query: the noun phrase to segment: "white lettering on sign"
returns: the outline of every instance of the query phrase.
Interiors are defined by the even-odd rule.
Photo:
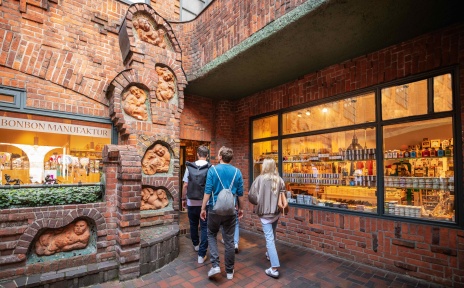
[[[26,131],[43,132],[72,135],[91,136],[107,138],[111,138],[111,129],[69,124],[34,120],[5,117],[0,116],[0,129],[10,129]]]

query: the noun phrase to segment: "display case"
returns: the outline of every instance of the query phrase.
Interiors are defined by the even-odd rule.
[[[260,163],[267,157],[273,157],[279,164],[280,172],[286,184],[288,201],[291,205],[335,208],[339,211],[348,210],[377,214],[383,217],[404,217],[425,220],[455,222],[456,193],[461,193],[455,186],[463,186],[455,181],[455,173],[462,170],[460,157],[454,149],[462,144],[452,127],[459,115],[453,108],[452,76],[449,72],[390,86],[374,87],[373,91],[338,98],[338,100],[288,111],[282,111],[274,116],[266,116],[252,121],[252,130],[253,180],[260,172]],[[262,124],[271,119],[279,119],[280,133],[262,131],[270,125]],[[460,141],[454,144],[454,138]]]
[[[283,178],[287,184],[289,203],[330,207],[368,212],[377,212],[377,201],[376,148],[370,148],[375,142],[375,128],[365,128],[364,148],[358,142],[356,132],[348,131],[287,139],[283,140],[283,147],[287,147],[287,153],[294,153],[282,156]]]
[[[102,153],[103,146],[111,142],[111,126],[106,124],[87,123],[87,126],[69,123],[50,122],[37,120],[32,115],[26,119],[20,119],[5,117],[2,123],[8,123],[0,129],[2,137],[0,144],[0,185],[20,185],[25,186],[31,184],[62,184],[85,183],[95,183],[100,182]],[[36,127],[34,131],[27,130],[26,127]],[[87,134],[97,134],[102,137],[84,135]],[[20,129],[12,130],[19,127]]]

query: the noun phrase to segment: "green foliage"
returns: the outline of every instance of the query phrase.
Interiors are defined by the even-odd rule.
[[[96,186],[64,187],[47,186],[42,188],[31,188],[9,189],[0,189],[0,209],[19,207],[26,207],[47,206],[73,204],[82,204],[96,202],[101,199],[102,189],[100,185],[94,185]]]

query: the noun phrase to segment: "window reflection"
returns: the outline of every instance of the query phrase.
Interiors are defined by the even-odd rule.
[[[325,104],[310,107],[283,114],[283,134],[289,134],[307,132],[337,127],[341,127],[350,125],[376,121],[375,120],[375,94],[373,93],[363,95],[349,98]]]
[[[265,117],[258,119],[254,120],[253,123],[253,139],[258,139],[276,136],[278,135],[278,116],[276,115],[272,115],[274,116]]]
[[[417,115],[422,115],[427,113],[427,79],[419,81],[391,87],[385,88],[381,90],[382,106],[382,119],[384,120],[393,119]]]
[[[452,87],[451,74],[439,75],[441,76],[434,77],[434,112],[452,111]]]

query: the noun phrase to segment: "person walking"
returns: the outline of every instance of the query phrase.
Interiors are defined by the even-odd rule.
[[[187,208],[190,227],[190,233],[193,246],[195,251],[198,251],[198,263],[200,264],[204,263],[207,258],[206,252],[208,247],[207,230],[207,221],[200,218],[201,206],[203,202],[204,192],[208,170],[212,165],[206,161],[209,151],[207,147],[203,146],[199,146],[197,149],[197,156],[198,160],[194,162],[186,162],[186,168],[183,180],[184,183],[182,191],[186,191],[186,197],[182,197],[182,208]],[[201,235],[199,237],[198,228],[200,224]]]
[[[243,193],[243,178],[240,170],[229,163],[233,157],[233,149],[226,147],[221,147],[218,154],[219,164],[209,169],[206,182],[205,191],[200,217],[205,221],[207,216],[208,238],[212,267],[208,273],[209,279],[221,273],[218,251],[217,240],[217,235],[222,225],[225,249],[225,268],[227,275],[227,279],[233,279],[234,273],[235,254],[234,247],[234,238],[237,215],[232,212],[231,215],[220,215],[214,211],[214,204],[217,202],[219,193],[227,186],[230,190],[238,203],[238,207],[243,207],[241,200]],[[237,216],[241,219],[243,216],[243,209],[239,208]],[[208,213],[205,211],[208,205]]]
[[[282,203],[282,197],[285,197],[285,185],[283,179],[279,176],[274,159],[267,158],[263,161],[261,173],[253,182],[249,191],[249,202],[257,206],[255,210],[261,221],[266,242],[266,249],[267,247],[266,257],[271,263],[271,267],[265,270],[266,275],[275,278],[279,278],[279,271],[280,263],[275,244],[276,238],[276,230],[279,218],[281,213],[279,207],[282,208],[287,205]]]

